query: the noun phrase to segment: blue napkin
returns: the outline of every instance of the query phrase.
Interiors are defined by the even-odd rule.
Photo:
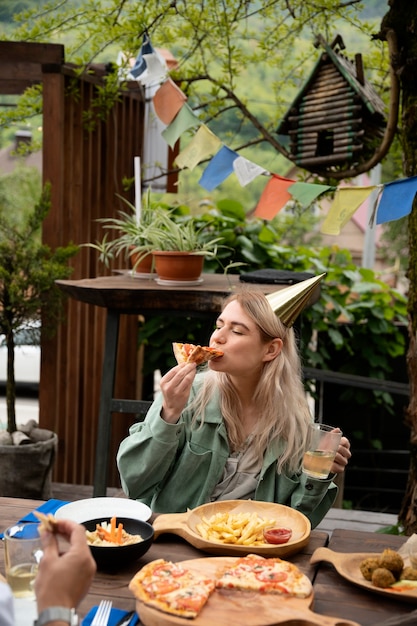
[[[108,626],[115,626],[123,618],[130,612],[115,608],[112,608],[109,619]],[[82,622],[82,626],[89,626],[93,619],[98,608],[98,606],[94,606],[84,618]],[[136,612],[132,617],[128,625],[129,626],[134,626],[138,624],[139,618]]]
[[[61,500],[55,499],[50,499],[41,505],[35,510],[41,512],[45,514],[51,513],[55,513],[60,507],[68,503],[69,502]],[[39,522],[38,518],[35,516],[33,511],[32,511],[19,520],[17,523],[22,522]],[[2,532],[0,535],[0,540],[4,536]]]

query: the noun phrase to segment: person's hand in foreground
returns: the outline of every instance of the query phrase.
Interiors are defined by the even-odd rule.
[[[96,565],[86,540],[85,527],[69,520],[56,520],[56,534],[45,530],[41,534],[41,540],[44,554],[40,562],[37,576],[35,580],[35,591],[39,615],[45,609],[55,605],[68,608],[76,608],[88,591],[96,570]],[[58,542],[59,536],[66,538],[70,545],[64,553],[60,553]]]

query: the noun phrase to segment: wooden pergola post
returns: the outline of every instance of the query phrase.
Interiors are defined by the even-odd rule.
[[[28,86],[43,83],[43,181],[51,183],[52,207],[43,229],[43,241],[52,248],[72,242],[80,244],[101,239],[103,232],[96,218],[115,216],[123,206],[116,193],[134,202],[134,188],[126,192],[123,181],[134,177],[134,156],[142,155],[144,124],[144,95],[142,87],[136,83],[128,84],[105,119],[97,118],[92,128],[84,124],[85,115],[91,112],[98,87],[102,84],[105,68],[97,65],[87,73],[77,75],[73,66],[65,64],[63,45],[2,41],[0,45],[0,93],[20,95]],[[56,432],[59,438],[58,455],[54,472],[54,481],[92,485],[93,479],[104,340],[105,310],[69,299],[66,304],[65,317],[53,339],[42,338],[41,377],[39,391],[40,425]],[[137,325],[135,318],[126,316],[121,320],[117,370],[124,372],[117,383],[120,397],[135,398],[137,373],[137,351],[136,347]],[[73,261],[72,279],[94,277],[107,272],[98,262],[96,252],[89,248],[82,248]],[[123,415],[114,424],[112,436],[114,446],[109,469],[109,484],[118,486],[118,478],[114,457],[119,442],[125,435],[133,416]]]

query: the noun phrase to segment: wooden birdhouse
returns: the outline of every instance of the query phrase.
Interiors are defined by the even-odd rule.
[[[361,55],[357,53],[354,63],[340,53],[345,47],[339,34],[331,45],[327,44],[321,36],[316,44],[325,48],[310,76],[277,129],[278,139],[288,152],[288,158],[298,166],[311,172],[325,176],[331,176],[332,172],[343,170],[365,162],[374,154],[376,148],[381,142],[386,124],[383,102],[370,84],[365,81]]]

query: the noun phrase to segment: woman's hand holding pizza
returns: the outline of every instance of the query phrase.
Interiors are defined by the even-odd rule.
[[[167,372],[161,379],[160,384],[160,388],[163,395],[163,402],[161,414],[162,419],[167,422],[173,424],[177,422],[182,412],[186,405],[196,373],[196,363],[185,363],[176,366]]]

